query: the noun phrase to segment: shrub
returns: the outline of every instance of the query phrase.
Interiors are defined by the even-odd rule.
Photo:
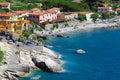
[[[32,36],[33,41],[34,40],[37,40],[37,36]]]
[[[95,13],[91,15],[92,20],[95,21],[99,18],[99,15],[96,13]]]
[[[108,12],[103,12],[101,16],[103,19],[108,19],[110,17]]]
[[[4,57],[4,55],[3,51],[0,50],[0,63],[1,63]]]
[[[43,38],[38,38],[38,42],[43,42],[44,41]]]
[[[36,29],[39,31],[42,31],[42,28],[40,26]]]
[[[81,22],[82,21],[86,20],[86,15],[82,14],[78,14],[78,18]]]
[[[24,43],[25,39],[24,36],[20,36],[19,41],[23,43]]]
[[[27,30],[24,30],[23,33],[26,38],[28,38],[31,34],[31,32]]]
[[[20,54],[20,51],[16,51],[15,54]]]

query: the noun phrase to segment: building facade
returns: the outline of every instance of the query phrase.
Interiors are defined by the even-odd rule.
[[[49,21],[47,22],[51,22],[57,19],[57,14],[60,13],[60,8],[53,8],[51,9],[46,10],[35,12],[33,12],[29,14],[28,20],[33,21],[34,21],[39,25],[44,22]]]
[[[98,7],[98,13],[107,12],[111,12],[112,11],[112,7],[106,6],[104,7]]]
[[[22,34],[24,27],[24,21],[19,19],[17,15],[12,13],[0,13],[0,31],[4,31],[7,30],[11,32],[12,33],[16,33],[20,35]]]

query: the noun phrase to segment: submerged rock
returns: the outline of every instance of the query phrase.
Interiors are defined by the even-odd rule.
[[[84,50],[80,49],[79,49],[76,51],[78,54],[82,54],[86,53]]]
[[[57,37],[64,37],[62,34],[58,34]]]
[[[36,80],[40,79],[41,76],[38,75],[31,78],[34,80]]]

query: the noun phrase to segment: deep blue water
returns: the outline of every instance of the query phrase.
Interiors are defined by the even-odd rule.
[[[66,62],[64,64],[63,66],[66,71],[67,72],[59,73],[50,73],[39,71],[33,71],[29,76],[29,78],[23,78],[19,80],[35,80],[30,77],[33,77],[37,75],[41,75],[41,76],[40,80],[120,80],[120,29],[107,30],[101,29],[97,29],[99,30],[86,31],[78,32],[67,34],[65,35],[71,37],[69,38],[60,38],[52,37],[51,40],[46,41],[46,44],[53,46],[51,49],[62,55],[62,60]],[[86,51],[86,53],[84,54],[77,54],[76,51],[78,49],[82,49]]]

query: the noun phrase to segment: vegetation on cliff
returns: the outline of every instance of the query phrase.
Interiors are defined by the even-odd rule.
[[[4,57],[4,55],[3,51],[0,50],[0,63],[1,63]]]
[[[103,4],[107,4],[113,7],[114,10],[116,7],[120,7],[119,2],[120,4],[119,0],[81,0],[81,1],[80,3],[76,3],[72,1],[74,0],[0,0],[1,3],[1,1],[3,2],[7,2],[5,1],[10,2],[11,2],[11,10],[22,10],[20,9],[24,10],[22,9],[26,10],[36,7],[42,9],[46,9],[54,7],[59,7],[64,11],[69,11],[67,12],[72,11],[92,11],[96,12],[97,11],[97,7],[99,6],[103,6]]]

